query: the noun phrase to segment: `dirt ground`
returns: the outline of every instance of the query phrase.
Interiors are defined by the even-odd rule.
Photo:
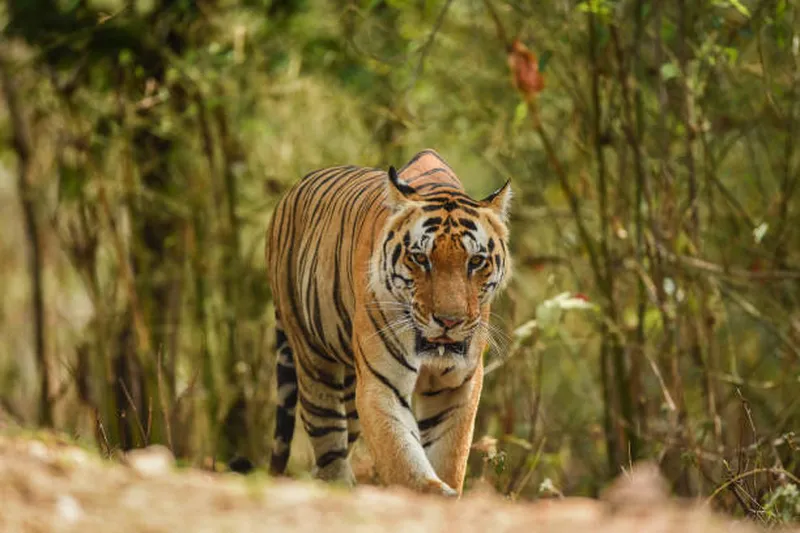
[[[577,498],[512,504],[493,494],[474,492],[457,501],[411,493],[405,490],[363,486],[351,491],[315,483],[228,474],[176,468],[167,449],[153,447],[135,452],[119,461],[107,461],[54,437],[0,436],[0,533],[79,532],[88,533],[225,532],[341,532],[354,533],[371,531],[536,532],[723,532],[759,532],[759,528],[750,523],[728,521],[701,506],[682,503],[666,498],[661,479],[646,465],[618,480],[599,501]]]

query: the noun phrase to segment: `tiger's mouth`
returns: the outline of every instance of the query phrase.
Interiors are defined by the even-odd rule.
[[[468,348],[470,339],[469,337],[461,341],[454,341],[445,336],[441,336],[434,339],[426,339],[418,329],[415,336],[415,349],[418,354],[425,354],[443,356],[448,355],[465,356]]]

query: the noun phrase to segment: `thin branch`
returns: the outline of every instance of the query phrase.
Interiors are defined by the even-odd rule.
[[[800,346],[797,346],[791,337],[779,329],[766,318],[754,305],[739,294],[721,284],[719,288],[722,294],[727,296],[747,314],[757,320],[783,343],[786,347],[794,356],[796,360],[800,361]]]
[[[703,259],[691,256],[679,255],[672,252],[665,246],[659,243],[654,243],[660,254],[669,262],[677,264],[698,271],[718,276],[724,278],[740,279],[748,281],[759,281],[764,282],[773,281],[777,282],[791,280],[800,280],[800,270],[788,269],[780,270],[758,271],[750,271],[745,269],[720,265]]]
[[[157,378],[159,399],[167,438],[167,442],[170,450],[174,453],[175,449],[172,436],[172,430],[170,420],[171,419],[169,406],[167,400],[163,375],[163,350],[159,350],[157,360]]]
[[[705,501],[706,504],[710,504],[720,492],[727,489],[731,485],[737,483],[741,480],[759,474],[766,473],[784,476],[797,484],[800,484],[800,479],[789,472],[781,468],[756,468],[733,477],[715,489]]]
[[[685,0],[679,0],[679,26],[681,50],[678,56],[682,76],[681,77],[684,100],[683,118],[685,130],[685,159],[689,180],[689,206],[691,225],[688,232],[695,249],[699,249],[699,237],[700,227],[697,190],[697,182],[693,144],[696,129],[695,124],[694,100],[695,96],[690,83],[689,60],[690,47],[689,43],[692,20],[689,10],[690,3]]]
[[[117,224],[107,197],[104,181],[100,178],[97,182],[97,191],[99,200],[109,226],[112,242],[117,258],[118,265],[121,270],[124,284],[130,303],[133,316],[134,328],[139,350],[144,353],[149,352],[151,345],[149,332],[143,317],[135,285],[134,273],[128,260],[123,241],[118,229]]]
[[[426,40],[420,48],[420,56],[413,74],[405,92],[410,92],[424,71],[424,66],[433,44],[436,36],[443,24],[448,10],[452,4],[452,0],[447,0],[438,15],[433,27]]]
[[[126,398],[129,403],[135,417],[136,423],[141,435],[142,440],[144,445],[147,445],[149,442],[148,433],[145,429],[143,425],[136,405],[123,380],[119,379],[118,381]]]
[[[506,50],[510,49],[509,48],[510,42],[508,38],[504,27],[493,5],[490,0],[484,0],[484,3],[487,8],[494,23],[496,30],[498,39],[502,42]]]

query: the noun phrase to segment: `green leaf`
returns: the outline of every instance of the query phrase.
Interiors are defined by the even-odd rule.
[[[520,126],[527,116],[528,110],[526,102],[519,102],[515,109],[513,122],[513,126],[516,128]]]
[[[134,57],[132,52],[128,49],[122,49],[119,53],[118,59],[119,65],[125,67],[131,65],[133,62]]]
[[[729,64],[735,64],[738,59],[739,54],[738,50],[732,47],[726,47],[722,50],[727,58]]]
[[[740,13],[745,17],[750,18],[751,14],[748,8],[743,4],[742,4],[740,0],[729,0],[730,4]]]
[[[577,9],[582,12],[587,12],[599,16],[606,16],[610,15],[612,6],[608,0],[588,0],[578,4]]]
[[[662,79],[665,81],[678,77],[680,73],[678,66],[673,63],[666,63],[661,66],[660,72]]]
[[[645,332],[651,333],[655,333],[660,331],[662,324],[662,316],[659,310],[654,308],[650,308],[645,312],[644,321],[644,326]]]

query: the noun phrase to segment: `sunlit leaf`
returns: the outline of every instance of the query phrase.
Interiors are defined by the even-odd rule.
[[[680,70],[676,64],[670,62],[662,65],[660,70],[662,79],[665,81],[675,78],[680,74]]]
[[[763,222],[753,229],[753,236],[756,243],[760,244],[767,232],[769,228],[769,223]]]
[[[743,4],[742,4],[740,0],[729,0],[730,4],[740,13],[744,16],[750,18],[751,14],[748,8]]]
[[[723,50],[725,55],[727,58],[729,64],[735,64],[739,56],[739,52],[736,48],[730,47],[725,47]]]
[[[523,122],[526,118],[528,113],[528,105],[524,102],[519,102],[515,109],[513,123],[514,127],[519,127]]]

